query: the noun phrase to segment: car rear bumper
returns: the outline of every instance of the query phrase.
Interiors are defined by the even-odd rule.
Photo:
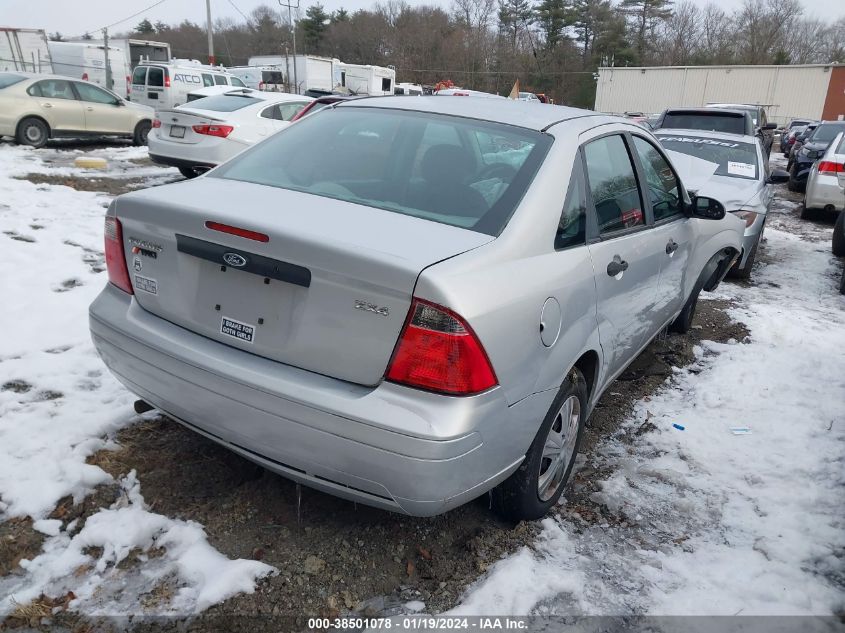
[[[821,174],[814,170],[808,179],[805,198],[805,204],[806,208],[815,209],[823,209],[831,206],[834,210],[841,211],[845,210],[845,184],[840,180],[838,176]]]
[[[341,497],[406,514],[426,516],[440,513],[476,498],[505,478],[518,467],[555,395],[553,390],[539,393],[508,407],[501,389],[496,388],[468,398],[442,396],[387,383],[367,388],[274,362],[202,337],[144,311],[132,297],[109,284],[89,308],[91,336],[104,363],[129,390],[178,421],[238,453],[289,478]]]
[[[192,168],[196,167],[209,168],[217,166],[245,149],[246,145],[229,139],[208,136],[195,143],[185,143],[173,141],[161,133],[159,128],[151,131],[148,137],[148,147],[151,160],[157,163],[171,166]]]
[[[158,164],[180,168],[186,168],[190,169],[195,168],[210,169],[216,167],[218,164],[202,161],[192,160],[150,153],[150,158],[153,162]]]

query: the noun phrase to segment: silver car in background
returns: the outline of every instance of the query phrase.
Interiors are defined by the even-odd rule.
[[[834,139],[820,159],[813,164],[809,174],[801,214],[802,218],[817,210],[842,213],[845,209],[845,132],[840,132]]]
[[[786,171],[778,169],[771,171],[758,138],[754,136],[692,130],[676,130],[662,129],[656,132],[657,137],[669,153],[685,184],[691,191],[719,200],[727,210],[744,221],[745,225],[741,257],[730,271],[733,276],[748,278],[751,272],[768,213],[774,194],[772,183],[785,183],[790,176]]]
[[[699,292],[715,288],[739,254],[743,224],[713,199],[690,198],[654,135],[631,121],[573,108],[535,107],[504,99],[453,99],[402,96],[345,101],[305,118],[195,180],[128,193],[112,202],[105,220],[109,283],[90,308],[90,328],[98,353],[115,376],[141,399],[198,432],[279,474],[338,496],[413,515],[436,515],[494,489],[495,508],[514,519],[539,518],[557,503],[572,467],[587,416],[606,387],[667,325],[680,332],[690,328]]]

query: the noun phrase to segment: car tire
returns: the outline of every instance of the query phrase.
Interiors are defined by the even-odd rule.
[[[151,125],[150,121],[141,121],[136,126],[133,135],[133,145],[138,146],[142,146],[147,145],[147,138],[151,129]]]
[[[521,465],[513,474],[492,491],[493,509],[502,517],[512,521],[535,520],[543,517],[557,504],[571,473],[583,434],[588,403],[587,384],[580,370],[572,368],[563,382]],[[561,449],[556,457],[549,457],[546,447],[554,433],[556,439],[552,442]]]
[[[193,168],[187,167],[178,167],[179,172],[187,179],[195,178],[199,176],[199,172]]]
[[[681,311],[674,321],[669,325],[668,329],[673,332],[681,334],[685,334],[691,329],[697,307],[697,303],[701,289],[701,285],[697,283],[694,289]]]
[[[50,136],[50,131],[48,126],[43,120],[33,117],[29,117],[24,119],[18,124],[16,138],[17,143],[37,148],[43,147],[46,143]]]
[[[802,206],[801,204],[799,215],[800,219],[805,220],[812,220],[815,214],[814,210],[806,207],[806,196],[803,202],[802,200]]]
[[[756,254],[759,244],[759,239],[755,243],[750,252],[745,265],[742,269],[738,267],[739,261],[729,270],[728,275],[733,278],[747,280],[750,278],[754,262],[756,258]]]
[[[845,295],[845,269],[844,267],[842,277],[840,282],[840,286],[839,290],[841,294]]]
[[[787,188],[791,191],[795,192],[799,191],[799,184],[795,177],[795,168],[789,170],[789,179],[787,184]]]
[[[832,251],[835,256],[840,257],[845,256],[845,210],[839,212],[837,219],[834,226],[832,242]]]

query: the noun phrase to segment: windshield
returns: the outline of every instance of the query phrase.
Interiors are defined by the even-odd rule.
[[[11,73],[0,73],[0,89],[2,89],[23,81],[27,77]]]
[[[208,176],[251,182],[369,206],[465,228],[497,236],[507,223],[533,178],[551,144],[551,137],[536,131],[464,118],[378,108],[340,107],[326,110],[319,116],[305,118],[218,168]]]
[[[724,132],[738,134],[746,134],[746,129],[745,117],[735,114],[721,113],[706,114],[702,113],[674,113],[668,112],[664,117],[661,127],[666,128],[702,130]]]
[[[190,101],[192,109],[200,109],[208,111],[231,112],[238,110],[261,101],[260,99],[239,94],[234,95],[224,94],[201,98]]]
[[[757,152],[755,144],[741,142],[727,141],[686,135],[680,136],[658,135],[658,139],[667,150],[691,156],[712,163],[717,167],[713,174],[737,178],[756,179],[758,170]]]
[[[808,142],[817,143],[830,143],[837,135],[841,131],[845,130],[845,122],[841,123],[826,123],[818,126],[808,140]]]

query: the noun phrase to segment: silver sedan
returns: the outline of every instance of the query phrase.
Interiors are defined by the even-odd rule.
[[[685,184],[697,193],[718,199],[732,213],[745,222],[745,227],[741,257],[731,271],[732,276],[743,278],[750,277],[767,216],[774,194],[772,183],[785,183],[789,178],[789,173],[781,169],[770,170],[758,138],[753,136],[695,130],[661,129],[656,136],[668,151]]]
[[[655,136],[634,122],[587,111],[503,100],[426,97],[384,97],[343,102],[302,120],[197,179],[131,193],[114,200],[105,219],[109,283],[90,308],[90,326],[96,348],[110,370],[143,401],[211,439],[284,476],[338,496],[412,515],[436,515],[492,490],[496,508],[511,518],[539,518],[557,502],[572,468],[587,416],[611,381],[667,326],[682,332],[690,328],[699,292],[715,288],[740,252],[743,223],[710,198],[690,198]]]

